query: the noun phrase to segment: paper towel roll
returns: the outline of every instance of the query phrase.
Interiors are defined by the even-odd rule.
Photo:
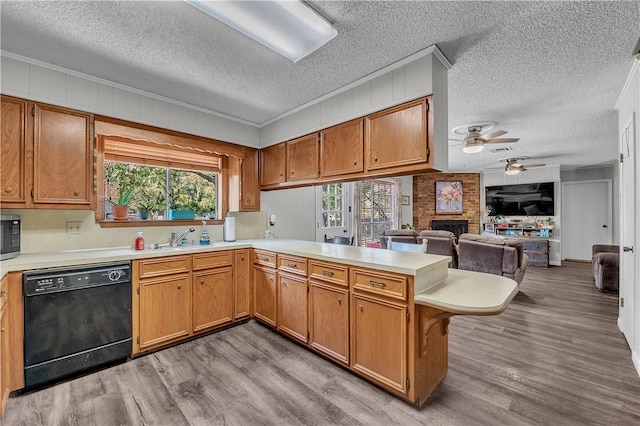
[[[228,216],[225,218],[224,227],[224,241],[228,241],[229,242],[234,241],[236,240],[235,233],[235,219],[237,218]]]

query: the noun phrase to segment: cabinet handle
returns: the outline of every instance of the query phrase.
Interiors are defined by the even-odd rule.
[[[75,191],[74,194],[74,196],[78,196],[81,194],[77,191]]]
[[[6,187],[5,190],[5,192],[10,193],[12,191],[12,187]]]
[[[358,308],[361,310],[359,311],[363,311],[363,305],[359,304],[361,305],[358,305]]]
[[[371,280],[369,280],[369,284],[373,286],[381,288],[385,288],[387,285],[385,283]]]
[[[378,161],[378,157],[377,156],[373,156],[375,157],[373,158],[376,163]]]
[[[0,332],[4,332],[5,330],[5,329],[3,326],[1,329],[0,327]]]
[[[296,268],[296,269],[298,268],[297,264],[293,263],[288,263],[288,267],[292,268]]]
[[[241,258],[241,261],[244,261],[245,259],[243,255]]]
[[[342,298],[340,297],[338,297],[337,300],[340,305],[342,302]]]
[[[355,159],[353,162],[354,167],[356,164],[357,166],[357,162]]]
[[[201,285],[204,285],[205,282],[204,279],[201,279],[200,282]]]
[[[2,291],[0,291],[0,298],[4,297],[7,293],[8,292]]]
[[[283,281],[282,283],[281,281],[281,286],[286,287],[286,283]]]
[[[334,272],[325,270],[323,270],[322,273],[322,275],[330,277],[333,277],[335,275]]]
[[[262,257],[261,260],[267,262],[265,261],[269,261],[269,258],[267,257]]]
[[[177,288],[180,289],[181,289],[182,285],[180,283]]]

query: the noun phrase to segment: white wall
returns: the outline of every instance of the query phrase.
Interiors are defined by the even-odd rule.
[[[135,122],[253,147],[258,147],[260,131],[257,127],[224,118],[194,107],[132,89],[121,86],[89,76],[49,65],[46,67],[3,56],[0,59],[0,92],[4,94]]]
[[[425,50],[346,87],[324,97],[310,105],[303,106],[262,127],[260,133],[260,146],[265,147],[325,128],[418,98],[433,94],[434,132],[434,168],[444,171],[448,169],[448,112],[447,89],[447,71],[450,65],[434,46]]]
[[[272,191],[262,191],[260,200],[261,204],[261,210],[265,211],[268,218],[272,214],[276,214],[276,225],[267,227],[279,238],[284,239],[295,239],[311,241],[316,241],[316,191],[314,186],[309,187],[297,188]]]
[[[561,216],[561,197],[560,166],[548,166],[529,169],[525,172],[514,175],[506,175],[503,170],[492,172],[486,172],[482,173],[480,195],[480,207],[482,208],[486,205],[485,190],[485,186],[518,184],[525,183],[548,182],[554,182],[554,193],[555,203],[554,208],[555,216],[553,216],[554,222],[553,238],[550,241],[550,247],[549,260],[551,265],[560,266],[562,257],[561,252]]]
[[[625,308],[621,307],[618,322],[619,327],[625,334],[631,346],[632,352],[632,360],[640,376],[640,251],[638,246],[640,242],[640,221],[636,216],[635,221],[635,246],[633,256],[635,264],[635,277],[623,277],[620,283],[620,296],[634,299],[632,304],[627,303]],[[640,86],[640,61],[636,59],[634,63],[616,106],[618,113],[618,128],[623,129],[630,117],[635,113],[635,180],[635,203],[636,209],[640,208],[640,142]],[[633,311],[628,315],[623,314],[624,308]],[[622,323],[622,318],[631,318],[630,322]]]

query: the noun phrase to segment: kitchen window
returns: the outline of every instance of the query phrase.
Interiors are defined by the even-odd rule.
[[[377,180],[357,182],[356,187],[357,199],[359,207],[356,220],[358,227],[358,245],[362,246],[379,241],[379,238],[383,231],[395,228],[398,221],[398,211],[397,207],[398,189],[398,184],[395,179],[386,179],[382,180]]]
[[[111,136],[100,136],[99,143],[103,157],[103,205],[102,220],[113,221],[113,207],[127,200],[129,214],[127,220],[152,221],[171,219],[218,219],[220,211],[219,207],[222,158],[217,154],[205,150]],[[123,194],[128,195],[128,200],[121,199]]]

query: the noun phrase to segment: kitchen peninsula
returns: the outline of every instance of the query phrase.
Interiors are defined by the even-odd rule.
[[[448,366],[448,322],[452,315],[491,315],[501,313],[518,291],[515,281],[499,276],[447,269],[450,257],[292,240],[247,240],[203,246],[136,251],[129,247],[22,255],[18,258],[2,262],[2,277],[9,277],[9,295],[12,311],[11,335],[12,371],[22,370],[20,359],[22,326],[17,312],[22,302],[21,273],[26,270],[126,260],[132,260],[133,357],[252,318],[401,398],[420,407],[446,374]],[[176,314],[162,311],[166,306],[156,306],[148,312],[148,303],[163,303],[149,295],[147,283],[167,285],[166,292],[181,291],[186,294],[182,320],[171,322],[181,326],[178,330],[162,330],[156,317]],[[11,390],[21,389],[21,379],[13,374],[10,382]],[[204,307],[202,300],[213,301]]]

